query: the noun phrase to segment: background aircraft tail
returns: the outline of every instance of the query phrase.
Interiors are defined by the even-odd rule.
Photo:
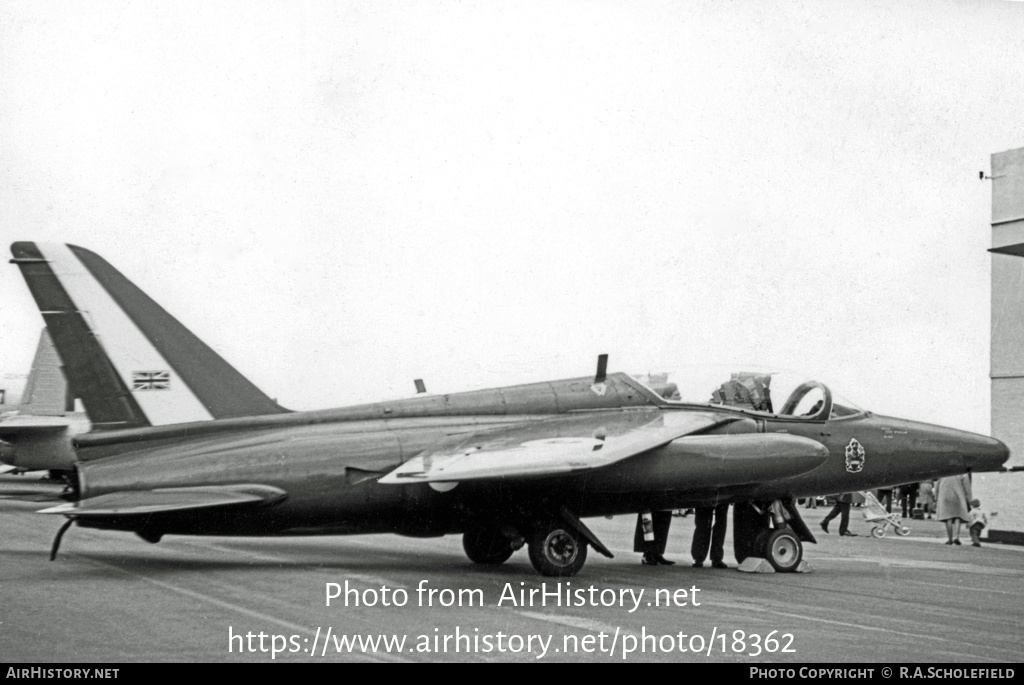
[[[74,397],[71,393],[61,367],[61,361],[46,328],[41,333],[36,352],[26,384],[23,391],[19,408],[20,413],[38,416],[62,416],[68,412],[74,411]]]
[[[75,395],[81,399],[95,429],[116,429],[288,412],[266,395],[99,255],[75,245],[17,242],[11,245],[12,261],[18,265],[41,312],[64,367],[64,373]]]

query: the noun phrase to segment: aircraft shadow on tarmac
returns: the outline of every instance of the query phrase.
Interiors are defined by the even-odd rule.
[[[125,572],[153,575],[193,574],[212,571],[261,571],[265,570],[326,571],[378,575],[392,573],[410,574],[430,577],[451,572],[474,578],[517,579],[534,575],[528,561],[524,558],[521,563],[490,567],[477,566],[448,552],[418,553],[383,552],[367,555],[363,550],[355,549],[341,555],[334,552],[327,558],[321,550],[309,548],[299,552],[292,552],[290,558],[256,558],[241,556],[237,559],[215,559],[207,557],[186,557],[177,552],[173,558],[154,557],[142,552],[136,555],[122,550],[109,552],[97,551],[76,552],[72,549],[62,552],[53,563],[64,568],[79,567],[75,572],[82,577],[109,575],[100,566],[109,566]],[[48,551],[42,546],[35,549],[6,549],[3,554],[10,559],[46,561]],[[231,554],[231,550],[214,550],[218,555]]]

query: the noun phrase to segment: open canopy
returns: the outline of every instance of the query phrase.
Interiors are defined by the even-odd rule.
[[[753,413],[795,419],[819,421],[861,414],[865,411],[836,395],[824,383],[789,372],[763,371],[752,370],[746,367],[722,367],[710,366],[687,368],[679,371],[634,375],[633,378],[670,403],[690,405],[726,406]]]

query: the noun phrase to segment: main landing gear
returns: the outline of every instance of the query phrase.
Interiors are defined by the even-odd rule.
[[[802,560],[803,542],[817,542],[801,518],[793,498],[766,503],[737,503],[734,507],[734,550],[737,560],[742,563],[748,557],[765,558],[777,572],[796,572]]]
[[[586,560],[589,546],[611,559],[612,554],[596,537],[589,528],[564,505],[556,515],[531,520],[521,526],[491,523],[479,524],[467,529],[463,535],[463,547],[469,559],[477,564],[496,565],[507,561],[514,552],[526,544],[532,565],[542,575],[560,577],[572,576],[579,572]],[[525,535],[520,532],[520,528],[528,531]]]
[[[479,525],[466,530],[463,536],[463,546],[468,558],[474,563],[484,565],[498,565],[508,560],[515,551],[523,546],[524,540],[518,533],[509,527],[504,527],[496,525]]]
[[[536,570],[543,575],[564,577],[575,575],[583,566],[587,557],[587,543],[579,533],[561,521],[554,520],[535,526],[529,537],[528,549],[531,562]]]

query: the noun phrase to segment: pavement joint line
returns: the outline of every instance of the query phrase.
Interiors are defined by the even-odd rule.
[[[67,555],[76,557],[90,563],[112,569],[126,575],[134,577],[179,594],[197,599],[262,621],[274,623],[291,630],[307,634],[315,632],[307,626],[303,626],[266,614],[253,610],[192,590],[125,569],[109,563],[78,555]],[[353,652],[348,655],[361,655],[380,660],[405,662],[409,660],[389,654],[358,652]]]
[[[191,541],[181,540],[176,543],[207,550],[214,550],[230,554],[240,554],[254,559],[279,563],[292,563],[294,559],[284,556],[274,555],[231,547],[211,542],[202,543]],[[411,590],[410,586],[379,576],[346,572],[346,577],[371,585],[383,584],[395,589]]]
[[[594,620],[571,616],[561,616],[539,612],[519,611],[515,611],[516,614],[532,619],[565,626],[572,628],[584,630],[594,633],[606,632],[610,634],[615,632],[616,626],[602,623]],[[626,630],[622,630],[621,634],[637,636],[640,634]]]
[[[768,608],[762,608],[763,610],[777,615],[830,624],[870,631],[888,633],[921,640],[925,642],[951,642],[958,645],[968,646],[964,639],[924,635],[910,632],[895,630],[879,626],[847,622],[801,614],[797,614],[779,611]],[[1015,659],[1020,657],[1019,652],[992,646],[988,644],[976,645],[969,646],[986,649],[991,649],[1012,654]],[[983,659],[989,661],[997,662],[1002,660],[989,657],[983,657],[976,653],[961,655],[975,659]]]
[[[993,593],[1007,595],[1017,598],[1021,596],[1020,591],[1009,591],[960,585],[952,585],[918,580],[914,580],[915,583],[960,591],[967,590],[989,594]]]

